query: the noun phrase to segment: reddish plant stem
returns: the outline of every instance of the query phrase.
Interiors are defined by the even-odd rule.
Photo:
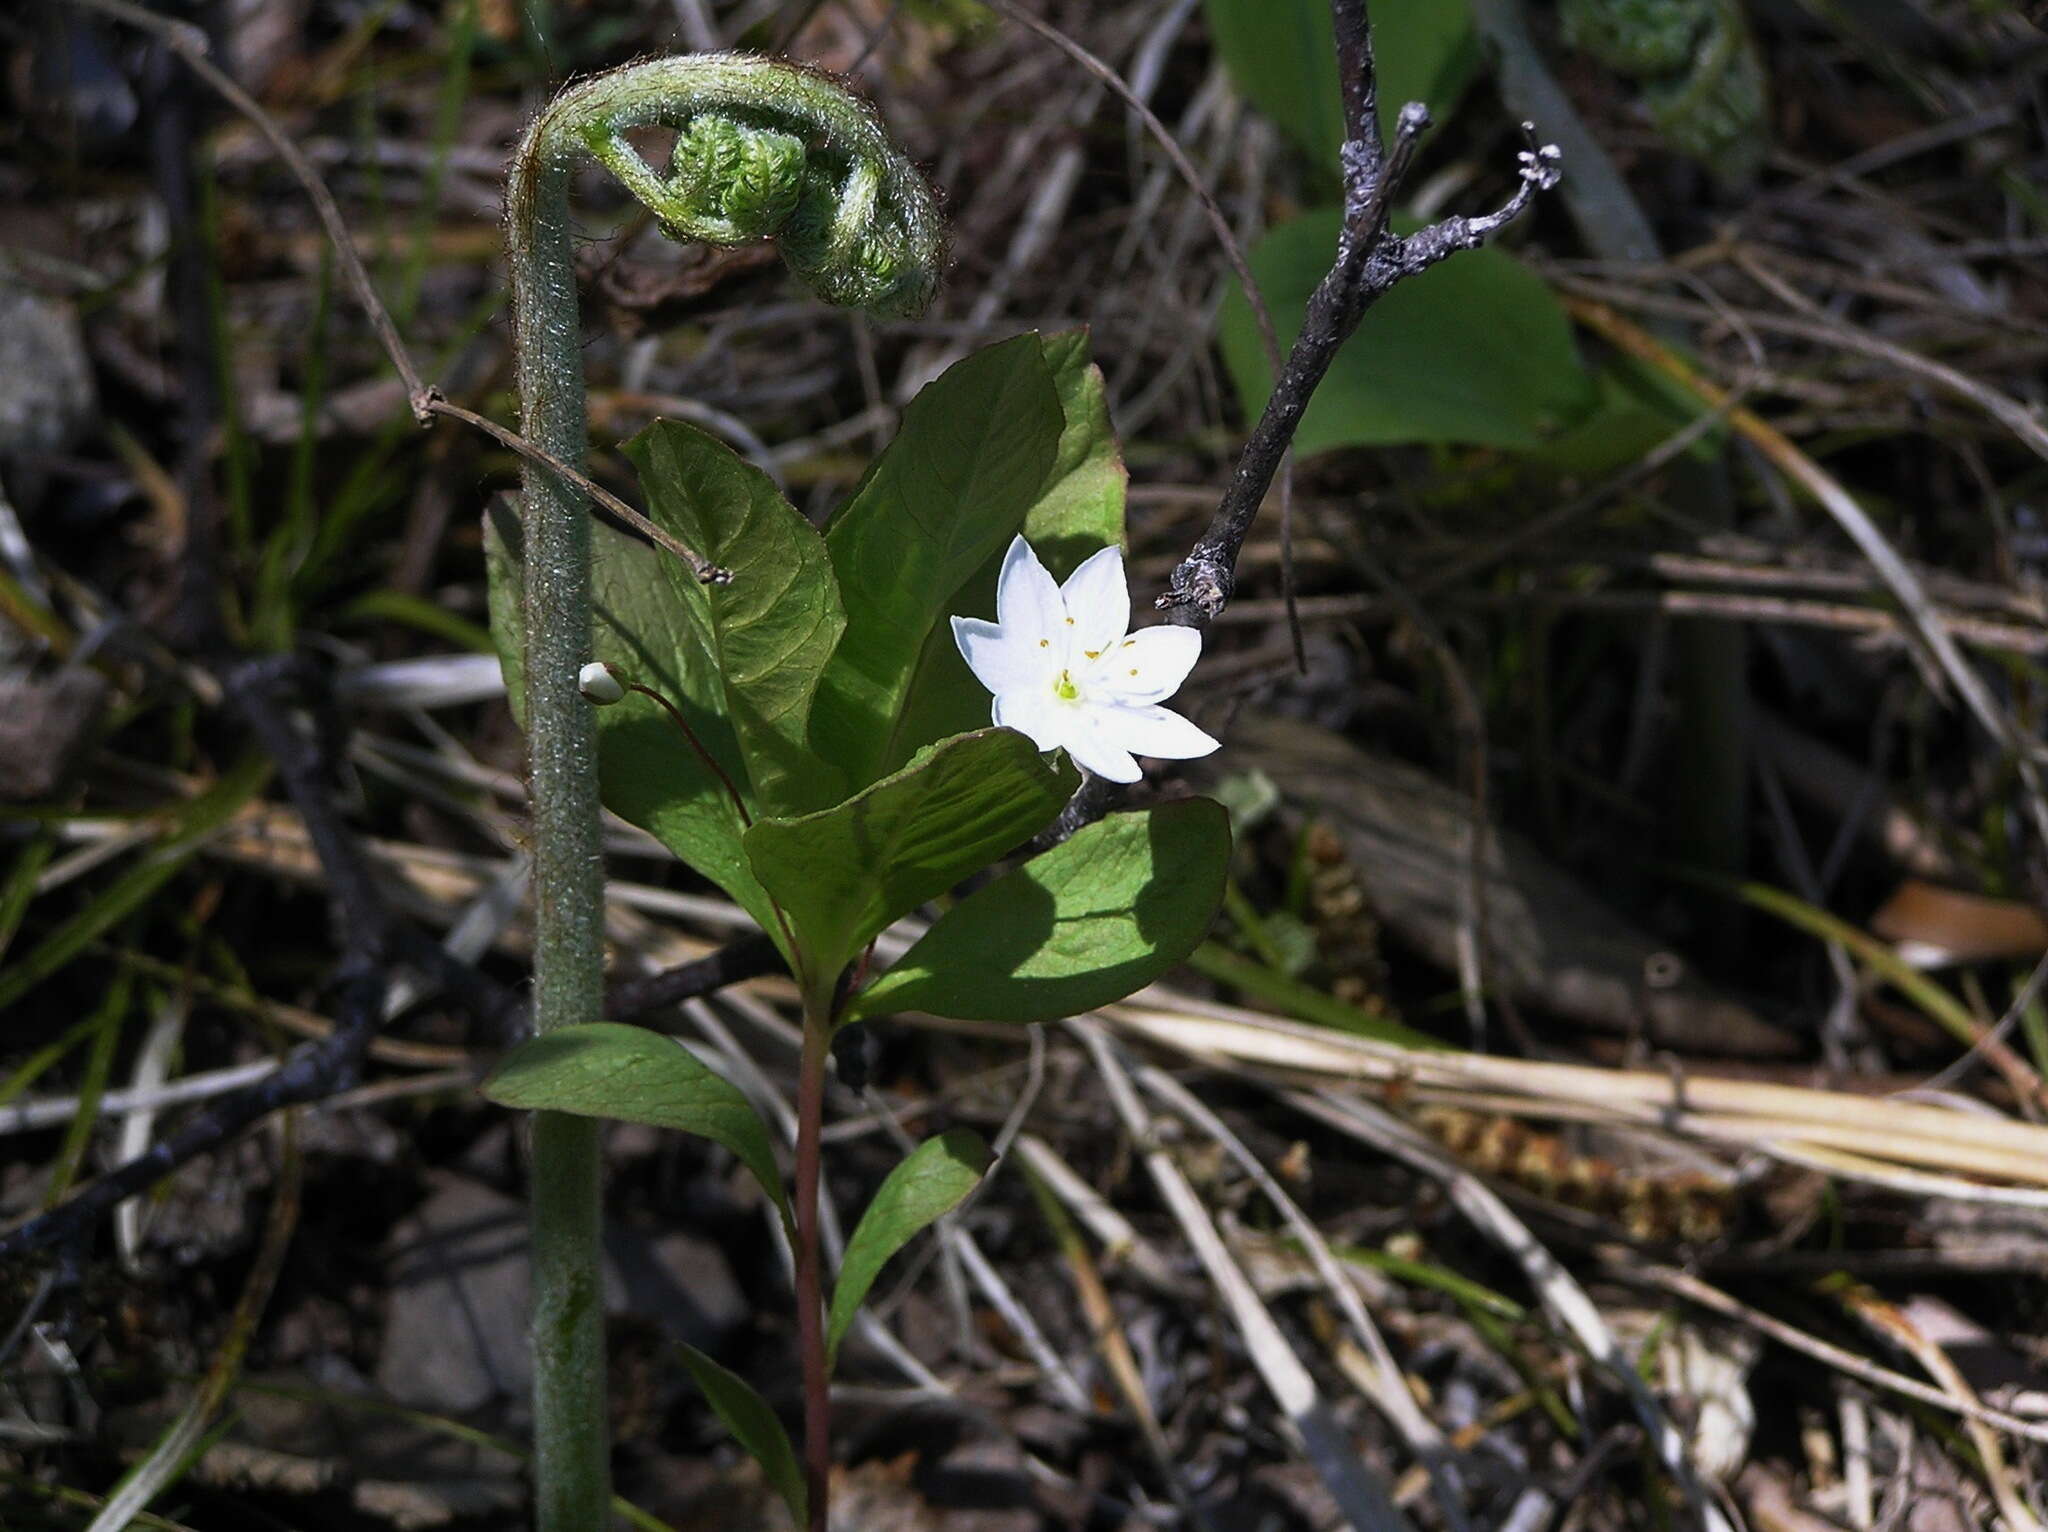
[[[750,828],[753,822],[744,800],[732,779],[703,744],[678,708],[657,690],[636,682],[625,682],[626,690],[645,696],[659,705],[679,729],[689,746],[699,759],[720,781],[733,804],[742,824]]]
[[[831,1033],[831,1003],[829,990],[824,996],[807,996],[798,1088],[795,1181],[796,1226],[795,1287],[804,1394],[804,1453],[809,1532],[827,1532],[830,1448],[830,1396],[823,1322],[824,1313],[819,1236],[820,1215],[821,1139],[825,1076]]]

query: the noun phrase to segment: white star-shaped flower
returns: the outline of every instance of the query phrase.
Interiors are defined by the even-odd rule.
[[[1041,750],[1065,749],[1078,766],[1114,782],[1135,783],[1141,774],[1134,756],[1180,759],[1207,755],[1219,743],[1180,715],[1158,705],[1179,689],[1200,656],[1201,634],[1193,628],[1163,625],[1129,632],[1130,603],[1121,550],[1111,545],[1089,557],[1058,586],[1022,536],[1013,539],[999,573],[996,623],[955,615],[951,620],[956,642],[969,667],[993,695],[992,722],[1028,735]]]

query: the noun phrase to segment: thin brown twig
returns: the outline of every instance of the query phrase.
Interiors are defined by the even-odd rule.
[[[428,416],[444,415],[461,421],[492,437],[509,449],[548,469],[587,495],[606,510],[685,563],[699,580],[707,584],[726,584],[731,580],[731,572],[700,556],[647,517],[579,471],[512,430],[446,399],[432,390],[425,406]]]
[[[702,557],[583,474],[511,430],[448,401],[437,387],[424,381],[362,261],[339,208],[318,171],[265,108],[211,61],[207,34],[190,24],[159,16],[125,0],[67,0],[72,4],[100,12],[156,36],[212,89],[254,125],[288,167],[312,203],[347,282],[386,355],[402,381],[415,421],[425,428],[438,415],[460,420],[553,472],[688,565],[700,581],[725,584],[731,574]]]
[[[258,129],[291,171],[309,197],[334,248],[344,276],[403,383],[416,420],[424,427],[431,421],[428,401],[435,391],[424,382],[360,258],[339,209],[317,170],[264,108],[210,60],[210,41],[199,27],[156,14],[127,0],[68,0],[72,4],[97,11],[152,34]]]
[[[1706,1310],[1746,1325],[1771,1340],[1872,1386],[2034,1442],[2048,1441],[2048,1426],[1930,1386],[1811,1334],[1750,1305],[1682,1270],[1654,1263],[1619,1247],[1604,1247],[1597,1252],[1615,1275],[1656,1288]]]
[[[1246,256],[1221,207],[1169,128],[1109,65],[1063,32],[1007,0],[988,0],[998,12],[1055,45],[1118,96],[1140,119],[1201,205],[1252,312],[1269,371],[1278,379],[1284,359],[1271,313]],[[1297,668],[1305,672],[1306,664],[1299,621],[1295,617],[1295,588],[1292,565],[1292,455],[1283,450],[1279,466],[1282,600],[1287,609]]]

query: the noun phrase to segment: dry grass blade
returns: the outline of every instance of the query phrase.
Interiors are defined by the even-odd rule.
[[[1446,1524],[1455,1529],[1468,1528],[1461,1487],[1449,1443],[1417,1405],[1388,1346],[1364,1306],[1353,1283],[1342,1272],[1321,1233],[1269,1171],[1226,1124],[1189,1091],[1162,1070],[1148,1065],[1137,1071],[1138,1082],[1191,1125],[1210,1135],[1252,1180],[1300,1242],[1323,1285],[1351,1331],[1363,1365],[1357,1379],[1362,1391],[1395,1427],[1430,1474]]]
[[[1711,1077],[1600,1068],[1462,1053],[1408,1050],[1211,1002],[1190,1000],[1156,988],[1102,1014],[1121,1031],[1180,1056],[1281,1079],[1365,1082],[1453,1101],[1479,1096],[1527,1115],[1593,1123],[1631,1124],[1768,1154],[1843,1151],[1891,1168],[1943,1173],[1944,1193],[1968,1198],[1982,1189],[1961,1177],[1982,1176],[2029,1188],[2048,1188],[2048,1127],[1897,1099],[1875,1099],[1819,1089]]]
[[[221,1346],[188,1406],[144,1458],[124,1478],[93,1520],[87,1532],[123,1532],[157,1495],[174,1483],[234,1386],[246,1351],[265,1309],[297,1224],[302,1167],[296,1141],[296,1112],[282,1115],[279,1131],[281,1162],[261,1243],[228,1323]]]
[[[1454,1163],[1426,1138],[1385,1112],[1361,1101],[1340,1099],[1331,1092],[1288,1091],[1282,1097],[1297,1109],[1398,1159],[1441,1183],[1461,1214],[1521,1266],[1545,1311],[1627,1395],[1657,1460],[1685,1496],[1699,1522],[1711,1532],[1734,1532],[1733,1526],[1690,1464],[1684,1439],[1644,1383],[1631,1360],[1582,1287],[1502,1201],[1477,1176]]]
[[[97,1100],[98,1115],[117,1116],[152,1113],[166,1107],[191,1104],[231,1092],[273,1073],[279,1066],[275,1059],[265,1059],[155,1083],[140,1083],[129,1088],[104,1092]],[[34,1097],[0,1106],[0,1136],[39,1131],[71,1122],[87,1103],[80,1095],[55,1097]]]
[[[1171,1155],[1157,1145],[1150,1119],[1098,1023],[1083,1019],[1068,1024],[1090,1054],[1124,1129],[1140,1147],[1147,1171],[1216,1288],[1263,1382],[1320,1478],[1357,1532],[1410,1532],[1410,1524],[1350,1444],[1308,1372],[1228,1250],[1202,1202]]]
[[[1748,1326],[1772,1340],[1865,1383],[2027,1440],[2048,1443],[2048,1423],[2033,1421],[1981,1404],[1965,1389],[1960,1392],[1928,1386],[1813,1335],[1746,1304],[1688,1273],[1648,1262],[1615,1248],[1602,1252],[1609,1266],[1630,1280],[1639,1281]]]
[[[1954,368],[1816,312],[1744,247],[1736,246],[1730,251],[1734,264],[1789,305],[1813,316],[1807,319],[1745,312],[1742,320],[1757,328],[1872,357],[1908,374],[1925,379],[1980,408],[2037,454],[2048,458],[2048,430],[2024,405]],[[1709,320],[1718,317],[1712,308],[1684,300],[1659,298],[1611,285],[1558,276],[1558,286],[1585,297],[1688,319]]]
[[[1067,1164],[1049,1144],[1030,1133],[1019,1134],[1015,1148],[1025,1169],[1064,1204],[1065,1208],[1100,1242],[1112,1267],[1128,1270],[1160,1296],[1180,1299],[1183,1286],[1162,1254],[1128,1220]]]
[[[1920,580],[1846,488],[1779,432],[1746,407],[1728,411],[1729,424],[1782,473],[1818,501],[1864,555],[1908,616],[1918,637],[1985,731],[2011,752],[2027,789],[2027,808],[2041,841],[2048,842],[2048,799],[2038,771],[2038,744],[2027,738],[1997,702],[1984,681],[1963,656]],[[1696,374],[1667,347],[1602,304],[1567,297],[1566,305],[1576,318],[1620,348],[1694,394],[1710,409],[1724,405],[1727,392]]]
[[[1977,1405],[1974,1393],[1943,1349],[1923,1335],[1904,1314],[1866,1289],[1856,1288],[1843,1294],[1845,1305],[1869,1327],[1897,1343],[1937,1380],[1947,1398],[1947,1407],[1964,1414],[1964,1427],[1977,1454],[2002,1520],[2001,1532],[2041,1532],[2042,1524],[2025,1504],[1996,1435],[1970,1407]]]
[[[1024,1177],[1044,1218],[1052,1230],[1070,1274],[1095,1347],[1139,1429],[1139,1434],[1175,1501],[1200,1529],[1210,1525],[1195,1503],[1146,1390],[1140,1367],[1115,1312],[1111,1297],[1075,1223],[1051,1186],[1027,1161]]]
[[[1191,192],[1199,199],[1218,243],[1228,261],[1253,312],[1268,364],[1276,378],[1281,372],[1282,354],[1270,313],[1241,246],[1219,204],[1168,127],[1112,68],[1058,29],[1008,0],[990,0],[991,8],[1055,46],[1110,89],[1143,123]]]
[[[183,1034],[189,1008],[189,996],[181,994],[156,1000],[130,1076],[129,1091],[145,1096],[166,1084]],[[122,1164],[141,1156],[155,1135],[156,1107],[142,1104],[122,1114],[116,1141],[115,1161]],[[114,1217],[116,1244],[123,1267],[132,1274],[138,1274],[144,1207],[142,1199],[132,1198],[116,1207]],[[104,1096],[99,1104],[103,1113],[115,1110]]]

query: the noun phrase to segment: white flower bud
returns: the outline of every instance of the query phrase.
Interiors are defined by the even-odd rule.
[[[584,665],[579,672],[579,688],[583,696],[593,703],[601,706],[619,702],[626,695],[626,689],[614,668],[602,661],[593,661]]]

